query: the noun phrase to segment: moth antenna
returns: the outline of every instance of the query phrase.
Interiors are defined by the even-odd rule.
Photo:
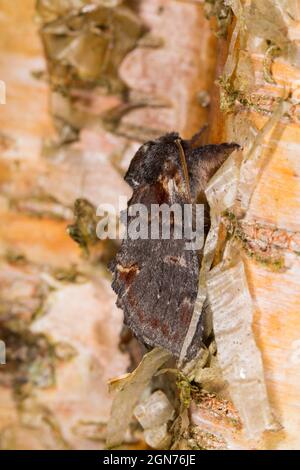
[[[194,148],[198,147],[199,145],[203,145],[203,142],[201,142],[201,138],[202,138],[204,133],[208,130],[208,124],[204,124],[200,130],[193,136],[189,142],[191,147]]]
[[[191,201],[192,200],[191,195],[190,185],[190,181],[189,177],[187,164],[185,154],[183,148],[179,139],[176,139],[175,142],[178,148],[179,152],[180,159],[186,184],[186,188],[189,200]]]

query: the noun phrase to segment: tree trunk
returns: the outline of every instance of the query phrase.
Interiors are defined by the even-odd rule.
[[[115,45],[118,69],[103,77],[97,68],[101,62],[101,48],[84,69],[83,58],[88,57],[89,41],[77,51],[57,45],[52,21],[57,20],[64,26],[70,13],[78,14],[78,4],[100,5],[100,1],[38,2],[38,12],[34,0],[11,1],[1,0],[0,80],[6,83],[6,104],[0,107],[0,159],[1,211],[0,244],[1,268],[0,338],[6,342],[8,364],[0,366],[0,448],[7,449],[96,449],[103,448],[112,399],[107,390],[107,381],[132,369],[140,360],[141,352],[135,344],[119,347],[123,313],[116,308],[106,264],[116,247],[102,242],[91,243],[88,255],[70,239],[66,229],[73,221],[73,202],[80,197],[95,207],[104,202],[112,204],[118,212],[118,196],[130,194],[122,176],[140,142],[169,131],[176,131],[188,139],[206,124],[210,127],[203,140],[210,143],[237,141],[248,152],[253,138],[277,112],[282,98],[287,102],[286,112],[280,115],[263,139],[257,161],[260,167],[248,208],[234,219],[242,239],[240,253],[254,306],[253,330],[256,343],[261,352],[268,396],[277,426],[258,440],[248,437],[237,406],[233,406],[228,395],[202,390],[200,399],[192,402],[190,412],[194,440],[200,448],[253,448],[276,449],[299,448],[299,427],[297,415],[297,398],[300,393],[299,363],[300,339],[297,331],[299,296],[299,174],[297,154],[300,142],[298,95],[299,73],[297,47],[299,40],[299,14],[296,1],[275,1],[270,8],[272,22],[263,7],[267,2],[254,1],[257,10],[248,9],[250,1],[230,1],[234,13],[223,20],[218,9],[223,2],[141,0],[137,9],[134,2],[125,1],[133,37],[126,30]],[[221,255],[213,261],[216,268],[223,256],[224,234],[232,222],[224,217],[220,227],[219,247]],[[203,3],[215,6],[215,17],[207,21]],[[145,446],[138,433],[124,448]],[[69,75],[59,54],[75,69],[80,78]],[[122,44],[129,44],[125,54],[121,49]],[[98,75],[91,77],[95,65]]]

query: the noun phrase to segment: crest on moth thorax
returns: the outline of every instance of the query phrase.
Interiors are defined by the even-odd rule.
[[[132,239],[128,233],[112,265],[113,277],[112,287],[117,294],[117,306],[123,309],[125,323],[141,342],[151,347],[160,346],[170,351],[175,357],[179,357],[192,317],[198,289],[198,282],[202,251],[194,249],[186,250],[187,239],[184,235],[181,239],[176,238],[174,226],[171,221],[170,238],[163,239],[160,231],[158,239]],[[130,222],[130,209],[135,204],[142,204],[148,209],[154,204],[178,205],[182,207],[187,204],[204,204],[204,233],[207,234],[209,227],[209,211],[204,191],[209,180],[230,154],[238,148],[237,144],[208,145],[195,147],[192,141],[182,140],[176,132],[164,136],[157,140],[146,143],[138,150],[131,162],[125,180],[133,188],[133,194],[128,204],[127,215]],[[207,307],[205,305],[195,335],[187,351],[187,359],[192,359],[210,333],[207,318]],[[150,209],[148,219],[149,228],[154,222]]]

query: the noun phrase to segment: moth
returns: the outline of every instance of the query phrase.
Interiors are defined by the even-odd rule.
[[[117,306],[123,310],[125,323],[132,331],[139,341],[149,347],[159,346],[171,352],[175,358],[179,357],[192,317],[197,296],[199,273],[204,249],[186,249],[187,238],[176,239],[174,224],[169,239],[158,238],[137,239],[125,238],[111,266],[113,277],[112,286],[117,295]],[[166,204],[170,206],[176,203],[182,207],[186,204],[204,204],[204,233],[206,237],[210,226],[209,209],[205,194],[207,183],[231,153],[240,146],[233,143],[228,144],[197,146],[197,135],[191,140],[182,140],[177,133],[170,133],[154,141],[147,142],[137,151],[130,164],[125,180],[134,191],[128,204],[127,215],[131,221],[130,208],[136,204],[142,204],[148,208],[153,204]],[[190,361],[210,334],[208,316],[208,307],[206,302],[193,339],[187,350],[186,357]],[[149,227],[153,222],[151,214],[148,218]]]

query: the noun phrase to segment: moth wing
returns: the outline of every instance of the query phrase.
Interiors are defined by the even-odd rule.
[[[124,310],[124,321],[140,341],[150,346],[160,346],[172,352],[175,357],[179,356],[192,316],[198,288],[199,262],[197,252],[185,249],[185,240],[127,240],[118,256],[113,286],[118,295],[117,305]]]

